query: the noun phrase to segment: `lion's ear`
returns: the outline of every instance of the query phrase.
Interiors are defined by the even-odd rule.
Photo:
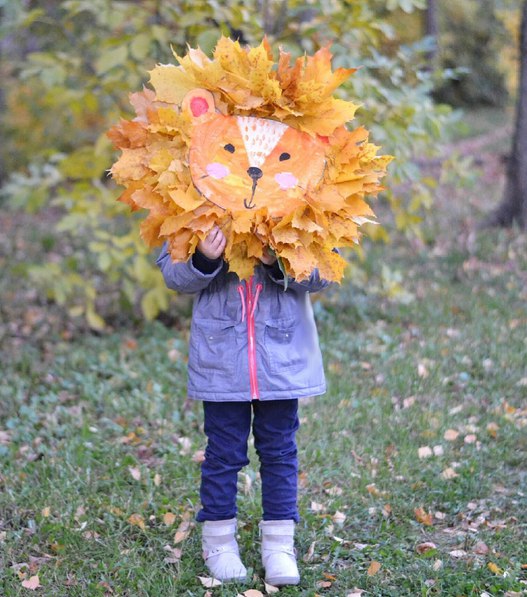
[[[212,93],[204,89],[196,89],[187,93],[183,99],[181,106],[182,112],[186,112],[194,119],[200,119],[205,115],[211,115],[215,113],[215,102]]]

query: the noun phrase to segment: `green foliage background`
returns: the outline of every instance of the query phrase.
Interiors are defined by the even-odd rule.
[[[503,106],[508,98],[506,75],[497,58],[508,44],[508,35],[503,19],[508,12],[500,13],[497,0],[466,0],[460,3],[453,0],[445,0],[441,5],[438,16],[440,20],[439,58],[443,68],[457,71],[457,75],[445,81],[435,93],[435,97],[444,102],[458,106],[480,105]]]
[[[210,52],[221,34],[239,38],[243,43],[258,44],[265,33],[275,48],[279,43],[295,55],[312,52],[333,39],[334,66],[362,67],[340,92],[363,104],[356,120],[371,130],[371,139],[395,156],[384,197],[393,215],[393,226],[410,234],[418,234],[423,211],[431,207],[435,181],[423,178],[415,157],[434,153],[453,115],[448,108],[433,103],[431,96],[440,74],[430,69],[427,60],[430,47],[425,39],[404,45],[393,24],[425,7],[425,0],[346,0],[314,0],[309,3],[290,0],[279,3],[268,0],[227,1],[203,0],[164,2],[156,0],[133,2],[113,0],[66,0],[55,2],[24,3],[4,1],[2,34],[4,95],[5,111],[2,119],[3,169],[7,173],[2,196],[9,206],[34,212],[51,207],[55,210],[57,239],[51,245],[68,240],[67,250],[56,250],[51,262],[26,265],[29,279],[45,289],[48,297],[67,307],[71,316],[84,316],[92,328],[103,329],[103,316],[112,316],[139,307],[148,319],[167,308],[169,294],[138,234],[138,217],[132,217],[126,207],[114,201],[120,192],[106,174],[115,157],[104,132],[122,116],[129,116],[128,94],[148,83],[147,71],[158,62],[175,62],[170,50],[185,54],[187,44]],[[389,225],[371,230],[373,239],[389,241]],[[386,271],[386,291],[398,291],[390,271]],[[351,275],[361,279],[360,269],[355,265]],[[114,298],[105,305],[103,294]]]

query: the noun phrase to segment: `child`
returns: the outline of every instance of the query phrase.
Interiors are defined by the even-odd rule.
[[[215,226],[187,263],[173,263],[165,245],[157,261],[168,287],[183,293],[196,293],[191,326],[188,368],[188,396],[203,401],[205,433],[208,439],[202,470],[200,495],[202,504],[196,520],[203,522],[202,541],[204,560],[212,575],[219,580],[243,580],[247,572],[240,559],[236,537],[236,508],[237,474],[247,463],[247,441],[252,425],[255,447],[259,457],[262,488],[263,521],[259,523],[262,539],[262,559],[267,583],[277,586],[298,584],[300,579],[294,549],[294,527],[299,518],[297,506],[297,484],[298,470],[295,434],[298,428],[298,399],[325,393],[325,382],[322,361],[309,293],[324,289],[328,284],[315,270],[307,281],[290,280],[284,292],[285,281],[275,257],[265,255],[249,281],[241,282],[221,258],[227,241],[221,230]]]

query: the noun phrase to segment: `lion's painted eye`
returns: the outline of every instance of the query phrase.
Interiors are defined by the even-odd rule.
[[[290,155],[289,153],[283,152],[279,157],[279,161],[284,161],[289,160],[291,156]]]
[[[224,149],[230,153],[234,153],[235,151],[235,147],[231,144],[229,143],[224,146]]]

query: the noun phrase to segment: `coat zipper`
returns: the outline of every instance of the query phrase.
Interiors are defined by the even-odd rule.
[[[247,320],[248,342],[248,358],[249,370],[250,390],[251,400],[257,400],[260,398],[259,391],[257,371],[256,348],[255,322],[254,317],[259,295],[262,289],[262,284],[257,284],[255,293],[253,296],[253,276],[246,282],[247,306],[246,312]],[[243,291],[240,285],[239,290],[242,300],[243,307]]]

